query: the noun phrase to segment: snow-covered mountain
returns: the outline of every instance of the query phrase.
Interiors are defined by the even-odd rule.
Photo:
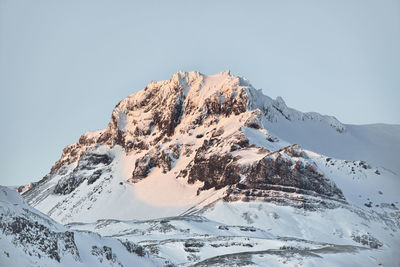
[[[159,263],[150,259],[143,247],[137,245],[127,240],[122,241],[118,239],[101,237],[101,236],[92,232],[71,230],[56,222],[52,219],[29,206],[17,192],[6,187],[0,186],[0,266],[119,266],[153,266]]]
[[[30,205],[72,229],[96,231],[102,235],[128,239],[142,245],[151,256],[163,262],[181,265],[195,264],[202,266],[216,264],[229,265],[280,264],[284,262],[312,264],[353,265],[400,264],[396,253],[400,248],[400,219],[398,191],[400,187],[400,163],[397,156],[400,152],[400,126],[384,125],[355,126],[342,124],[336,118],[315,113],[305,113],[289,108],[281,98],[271,99],[255,88],[244,78],[234,76],[227,72],[210,76],[195,72],[178,72],[170,80],[150,83],[146,88],[123,99],[113,110],[110,123],[106,129],[83,134],[78,142],[65,148],[61,157],[43,179],[33,184],[22,194]]]

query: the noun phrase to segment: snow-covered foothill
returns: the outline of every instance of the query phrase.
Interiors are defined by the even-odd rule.
[[[102,237],[98,234],[87,231],[77,231],[71,230],[38,211],[30,207],[17,192],[6,187],[0,186],[0,266],[7,266],[11,267],[22,266],[130,266],[161,266],[162,262],[152,259],[148,256],[143,248],[131,242],[123,241],[113,238]]]

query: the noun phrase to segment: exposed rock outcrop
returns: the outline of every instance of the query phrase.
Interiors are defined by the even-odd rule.
[[[80,259],[79,252],[74,240],[74,233],[69,231],[63,232],[56,232],[50,229],[46,226],[37,222],[34,222],[23,217],[9,217],[0,215],[0,231],[7,236],[12,236],[12,241],[14,245],[18,245],[23,244],[27,254],[35,256],[39,258],[44,255],[59,262],[60,262],[62,256],[69,254],[76,260]]]
[[[72,172],[67,175],[64,179],[59,180],[54,189],[54,194],[68,194],[75,190],[84,180],[87,180],[88,184],[92,184],[101,176],[104,171],[106,166],[110,165],[113,160],[111,156],[106,154],[99,154],[88,151],[80,158],[77,165]],[[92,171],[90,175],[88,175],[88,171]]]
[[[133,170],[131,181],[136,182],[147,177],[151,170],[151,169],[156,167],[161,168],[163,173],[170,171],[172,166],[173,162],[179,159],[180,155],[180,145],[176,144],[170,146],[166,149],[161,149],[160,146],[150,151],[136,161],[134,171]]]

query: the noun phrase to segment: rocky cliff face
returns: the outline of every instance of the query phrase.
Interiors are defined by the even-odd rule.
[[[243,86],[241,78],[231,76],[227,73],[223,73],[218,79],[226,79],[226,81],[217,80],[215,86],[223,86],[219,88],[210,88],[205,85],[206,76],[196,72],[190,73],[177,72],[170,81],[152,82],[143,90],[128,97],[117,104],[112,113],[111,120],[106,130],[83,134],[78,142],[65,148],[61,158],[53,167],[50,173],[54,172],[63,166],[77,161],[87,149],[96,145],[104,144],[110,146],[119,145],[123,147],[126,152],[145,150],[164,143],[165,139],[174,135],[179,125],[179,134],[186,133],[190,130],[200,126],[205,122],[209,125],[217,123],[220,118],[230,116],[231,114],[238,115],[247,111],[248,96],[245,90],[249,86]],[[183,118],[187,119],[182,123]]]

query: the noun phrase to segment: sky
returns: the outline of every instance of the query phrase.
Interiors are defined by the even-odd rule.
[[[83,132],[106,128],[113,108],[120,100],[134,92],[142,89],[153,80],[166,80],[179,70],[214,74],[229,69],[232,74],[247,77],[255,88],[261,88],[265,94],[273,98],[281,95],[288,106],[304,111],[312,111],[335,116],[344,123],[357,124],[383,123],[400,124],[400,1],[372,0],[258,1],[207,1],[116,1],[0,0],[0,147],[0,185],[18,185],[40,180],[60,157],[64,147],[77,141]]]

